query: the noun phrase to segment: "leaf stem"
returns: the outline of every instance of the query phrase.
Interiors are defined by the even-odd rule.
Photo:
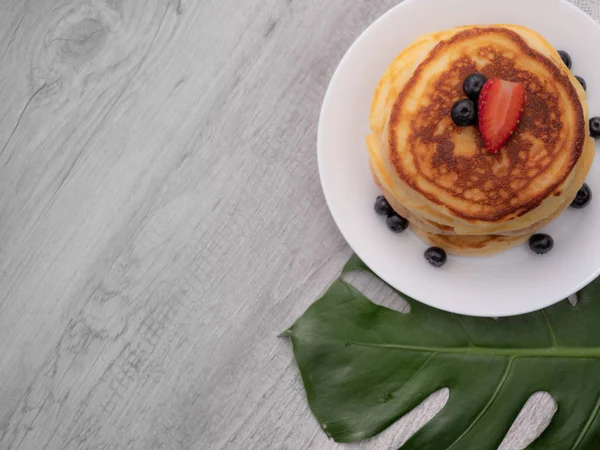
[[[452,313],[452,316],[455,318],[468,341],[470,346],[475,346],[472,340],[463,323],[460,317],[461,316],[455,315],[457,314]]]
[[[500,348],[474,347],[432,347],[408,345],[396,344],[382,344],[354,341],[344,341],[351,344],[369,347],[421,352],[433,352],[443,354],[463,354],[485,356],[528,357],[557,358],[580,358],[600,359],[600,347],[561,347],[539,348]]]
[[[599,397],[592,412],[585,425],[572,448],[574,450],[576,450],[582,442],[587,432],[591,426],[597,416],[600,409],[600,397]]]
[[[549,320],[545,310],[542,310],[542,313],[545,319],[548,329],[550,336],[552,340],[553,347],[558,347],[558,342],[552,326]]]
[[[511,358],[508,363],[502,377],[492,395],[487,403],[477,416],[471,423],[467,429],[446,449],[450,450],[455,447],[464,436],[468,434],[471,429],[478,423],[481,418],[489,409],[496,399],[505,383],[511,370],[515,358]]]

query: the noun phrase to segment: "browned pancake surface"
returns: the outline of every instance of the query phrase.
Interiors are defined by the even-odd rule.
[[[508,29],[490,28],[473,28],[461,32],[436,47],[407,83],[395,102],[390,118],[389,133],[390,157],[397,172],[408,185],[431,201],[441,204],[439,197],[421,188],[418,178],[422,177],[454,197],[478,205],[473,209],[455,208],[450,204],[443,204],[459,217],[488,221],[510,220],[531,211],[550,195],[561,195],[560,189],[581,155],[585,138],[584,115],[578,95],[568,78],[547,58],[531,49],[518,34]],[[488,155],[477,127],[458,127],[451,122],[450,113],[453,103],[466,96],[462,90],[462,80],[474,72],[480,72],[489,78],[498,78],[522,83],[526,86],[527,97],[521,123],[505,147],[496,155]],[[490,32],[504,34],[517,44],[520,54],[532,58],[544,68],[544,75],[516,67],[514,54],[504,54],[493,46],[481,46],[455,60],[445,71],[430,81],[431,87],[427,93],[428,97],[412,120],[408,142],[420,144],[410,148],[418,177],[409,174],[398,156],[395,129],[397,122],[403,120],[401,112],[414,84],[420,77],[424,77],[428,62],[459,41],[485,35]],[[567,95],[568,107],[575,111],[577,133],[566,148],[558,143],[564,126],[560,115],[566,102],[549,83],[557,83]],[[519,194],[543,177],[552,176],[552,184],[524,198]],[[561,168],[560,173],[548,173],[548,169],[559,152],[568,152],[568,160]],[[532,142],[537,142],[538,146],[533,155]],[[482,66],[480,60],[485,60],[486,64]]]

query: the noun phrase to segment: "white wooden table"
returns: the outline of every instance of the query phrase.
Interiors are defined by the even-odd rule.
[[[288,341],[275,337],[299,316],[338,273],[351,252],[333,224],[322,196],[317,173],[315,147],[319,107],[330,77],[345,50],[367,25],[394,4],[396,0],[349,1],[235,0],[4,0],[0,1],[0,395],[0,449],[259,449],[395,449],[443,405],[444,392],[370,442],[344,446],[328,441],[309,412]],[[503,447],[520,449],[548,414],[535,402]],[[380,300],[385,290],[374,280],[358,279],[357,284]],[[597,0],[577,2],[598,20],[600,11]]]

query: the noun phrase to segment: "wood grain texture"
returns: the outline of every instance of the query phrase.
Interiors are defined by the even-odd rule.
[[[395,449],[442,407],[448,392],[440,391],[417,410],[371,441],[342,447],[328,440],[309,412],[288,341],[276,337],[327,287],[351,253],[332,221],[321,193],[316,166],[315,143],[319,109],[328,81],[345,50],[368,24],[395,4],[396,0],[304,2],[288,0],[239,1],[229,0],[3,0],[0,5],[0,345],[0,449],[363,449]],[[502,448],[522,448],[548,416],[549,400],[533,400]],[[357,278],[353,282],[393,308],[402,304],[374,280]],[[579,1],[586,12],[600,17],[597,0]]]

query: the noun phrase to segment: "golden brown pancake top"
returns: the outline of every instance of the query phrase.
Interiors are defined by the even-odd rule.
[[[390,116],[389,139],[391,161],[399,176],[413,189],[435,203],[443,204],[459,217],[488,221],[508,220],[522,215],[534,209],[550,195],[560,195],[560,190],[581,155],[585,138],[584,114],[578,95],[569,78],[565,76],[552,60],[530,48],[518,34],[505,28],[472,28],[458,33],[452,38],[437,45],[418,68],[398,96]],[[498,78],[525,84],[527,98],[519,126],[504,148],[494,155],[488,153],[477,127],[458,127],[451,121],[450,112],[453,104],[465,96],[462,90],[462,81],[471,73],[481,72],[488,78]],[[457,42],[482,36],[488,33],[502,33],[518,45],[519,53],[505,52],[493,45],[477,45],[467,54],[462,54],[443,71],[430,80],[426,99],[419,103],[418,113],[411,115],[410,133],[408,140],[417,175],[410,175],[398,155],[395,128],[402,119],[403,105],[416,82],[427,74],[427,64]],[[568,161],[558,173],[552,173],[552,183],[542,191],[533,196],[517,199],[522,191],[539,178],[548,176],[547,171],[559,152],[569,152]],[[425,177],[428,181],[458,199],[485,206],[485,214],[479,209],[468,211],[440,201],[439,197],[419,187],[418,177]],[[565,100],[558,97],[559,93],[551,84],[560,85],[567,94],[567,104],[575,113],[575,133],[566,148],[559,143],[565,125],[560,115],[565,109]],[[524,55],[532,58],[546,70],[544,74],[519,68],[516,59]]]

